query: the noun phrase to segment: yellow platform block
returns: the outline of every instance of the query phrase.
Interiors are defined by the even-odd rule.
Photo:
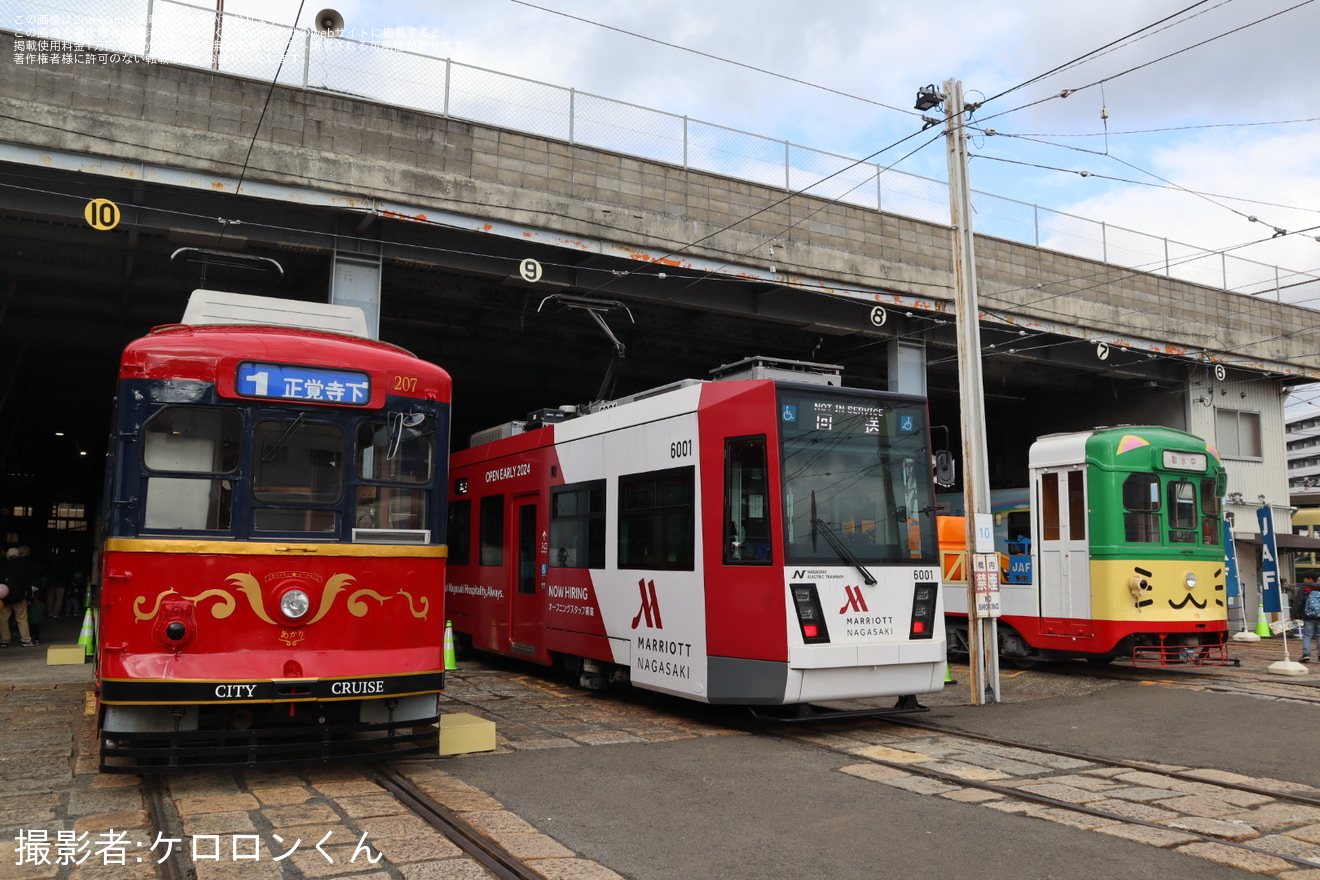
[[[440,716],[439,727],[439,756],[454,755],[494,750],[496,746],[496,731],[494,722],[466,713],[456,713]]]
[[[82,665],[85,661],[86,655],[85,648],[81,645],[49,645],[47,652],[47,665]]]

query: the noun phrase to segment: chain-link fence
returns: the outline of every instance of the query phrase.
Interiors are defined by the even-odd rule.
[[[79,59],[92,54],[94,63],[138,63],[150,61],[214,69],[267,82],[356,97],[607,150],[938,223],[949,222],[947,184],[803,146],[594,95],[354,38],[351,32],[334,37],[172,0],[105,0],[89,5],[67,0],[0,0],[0,26],[15,30],[11,64],[88,63]],[[1314,307],[1320,300],[1320,274],[1299,273],[985,193],[973,193],[974,229],[981,234],[1246,294]]]

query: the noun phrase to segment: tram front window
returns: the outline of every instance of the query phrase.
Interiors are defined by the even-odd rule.
[[[343,431],[338,425],[309,422],[304,414],[294,419],[269,419],[257,424],[253,434],[252,497],[258,506],[253,512],[253,528],[258,531],[332,532],[338,529],[337,511],[330,506],[337,505],[342,497],[345,478],[342,462],[345,446]]]
[[[359,480],[374,483],[389,483],[419,486],[431,480],[433,462],[435,418],[419,412],[404,413],[390,412],[384,420],[369,419],[358,426],[356,436],[356,456]],[[358,485],[354,527],[361,529],[395,529],[410,530],[425,529],[427,520],[427,489],[402,486]]]
[[[143,526],[147,530],[217,531],[230,529],[232,504],[231,481],[225,477],[233,474],[238,466],[242,422],[237,410],[217,407],[167,406],[150,418],[143,429],[143,464],[147,474]]]
[[[782,433],[787,562],[795,564],[892,563],[935,560],[935,540],[930,483],[929,453],[925,441],[923,408],[912,405],[888,406],[874,399],[827,392],[807,393],[782,391],[780,403]]]

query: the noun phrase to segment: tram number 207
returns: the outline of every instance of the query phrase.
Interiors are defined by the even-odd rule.
[[[693,441],[689,440],[678,441],[670,444],[670,455],[671,459],[690,457],[692,454]]]

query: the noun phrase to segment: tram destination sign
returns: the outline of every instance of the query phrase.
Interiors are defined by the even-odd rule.
[[[304,401],[353,406],[366,406],[371,401],[371,380],[368,374],[356,371],[273,363],[243,362],[237,368],[235,388],[239,396],[272,399]]]
[[[1165,467],[1170,469],[1203,472],[1207,469],[1207,455],[1203,453],[1184,452],[1165,449],[1162,458]]]
[[[870,398],[835,395],[780,394],[780,420],[786,433],[799,434],[818,432],[852,435],[883,435],[887,436],[918,433],[922,427],[922,418],[916,407],[896,406]]]

